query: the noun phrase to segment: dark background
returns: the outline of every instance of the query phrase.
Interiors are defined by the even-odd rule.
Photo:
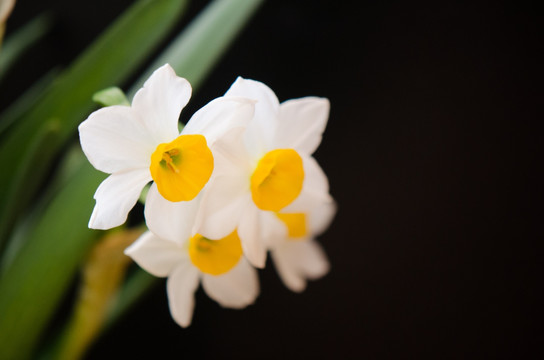
[[[183,112],[187,116],[225,91],[238,75],[263,81],[276,91],[280,101],[308,95],[328,96],[333,107],[322,145],[315,155],[329,177],[332,193],[340,207],[333,225],[320,239],[332,263],[330,275],[311,283],[303,294],[290,293],[280,282],[271,263],[260,273],[262,292],[255,304],[242,311],[223,309],[199,290],[192,326],[183,330],[170,317],[163,283],[96,343],[87,359],[120,358],[365,358],[369,359],[426,358],[440,359],[483,358],[523,359],[544,357],[543,292],[542,159],[540,155],[542,91],[536,68],[542,66],[541,14],[532,3],[476,2],[391,2],[267,1]],[[11,91],[0,99],[3,106],[54,64],[66,64],[131,2],[127,1],[19,1],[9,25],[14,28],[44,9],[51,8],[56,16],[55,31],[16,68],[18,74],[7,78]],[[179,28],[203,8],[206,2],[194,2]]]

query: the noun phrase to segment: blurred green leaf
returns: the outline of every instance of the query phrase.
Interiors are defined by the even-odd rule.
[[[264,0],[217,0],[209,4],[188,26],[153,62],[143,74],[129,93],[131,97],[143,84],[153,71],[165,63],[169,63],[175,70],[178,75],[187,79],[195,89],[199,85],[229,47],[257,9]]]
[[[26,24],[16,31],[10,36],[5,39],[0,54],[0,82],[9,71],[12,65],[21,57],[23,53],[36,43],[48,33],[51,27],[52,23],[50,15],[45,13],[38,16]]]
[[[62,296],[94,240],[101,232],[89,230],[87,226],[89,215],[94,205],[93,194],[99,183],[104,179],[105,175],[97,172],[90,164],[86,163],[82,167],[45,210],[36,227],[28,235],[28,239],[8,268],[4,270],[0,277],[0,332],[0,359],[24,359],[30,357],[44,327],[52,315]]]
[[[55,197],[59,195],[60,191],[67,185],[88,161],[79,146],[72,146],[67,152],[57,170],[44,191],[40,198],[36,200],[28,213],[24,216],[23,221],[18,222],[16,226],[5,250],[0,257],[0,279],[5,270],[10,267],[20,250],[28,240],[30,234],[35,228],[48,207]]]
[[[93,108],[92,95],[96,92],[107,87],[124,82],[146,59],[172,27],[185,7],[186,1],[174,0],[140,0],[133,5],[82,55],[62,75],[50,90],[36,105],[18,121],[0,147],[0,200],[0,250],[18,214],[25,209],[28,202],[21,201],[23,190],[26,199],[31,199],[51,167],[54,157],[73,133],[77,126]],[[30,146],[37,141],[38,131],[44,123],[50,122],[52,118],[59,123],[59,132],[57,138],[49,142],[47,154],[42,154],[43,150]],[[30,159],[34,158],[40,161],[40,168],[23,173],[24,165],[20,158]],[[18,174],[22,184],[15,181],[13,174]]]
[[[13,191],[6,194],[2,200],[6,203],[18,204],[20,202],[27,202],[31,200],[31,194],[25,192],[25,186],[38,186],[39,179],[31,177],[28,179],[25,178],[28,173],[44,171],[43,166],[39,159],[29,155],[33,152],[40,151],[45,156],[49,156],[51,149],[48,145],[59,137],[59,122],[52,118],[51,120],[40,125],[33,143],[29,144],[30,148],[30,152],[22,153],[18,160],[21,164],[12,175],[13,185]]]
[[[54,68],[40,78],[15,101],[0,114],[0,141],[17,119],[23,116],[29,109],[33,108],[38,101],[43,97],[48,87],[50,87],[54,80],[59,75],[59,69]]]

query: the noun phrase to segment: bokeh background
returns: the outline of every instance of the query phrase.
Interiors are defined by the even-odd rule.
[[[312,95],[328,97],[332,104],[330,120],[321,146],[315,155],[329,177],[331,191],[340,209],[330,229],[320,239],[332,263],[330,275],[311,283],[303,294],[293,294],[282,285],[271,263],[260,274],[262,291],[254,305],[240,311],[221,308],[199,289],[192,326],[182,330],[170,318],[163,281],[124,318],[100,338],[88,354],[88,359],[131,358],[261,358],[265,359],[332,358],[398,359],[537,358],[544,356],[543,268],[541,121],[542,87],[537,71],[542,64],[541,14],[534,3],[483,2],[267,1],[258,12],[182,113],[183,121],[204,104],[225,92],[238,75],[259,80],[273,88],[280,100]],[[2,109],[41,75],[58,64],[66,65],[132,2],[128,0],[67,1],[63,0],[19,0],[8,24],[8,33],[47,8],[55,15],[55,27],[40,45],[30,51],[6,80],[0,99]],[[208,1],[193,1],[177,29],[181,29]]]

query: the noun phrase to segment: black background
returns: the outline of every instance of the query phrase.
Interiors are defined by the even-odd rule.
[[[411,358],[457,359],[464,358],[538,358],[544,355],[542,236],[542,197],[541,116],[536,115],[542,103],[541,83],[537,71],[542,44],[539,25],[543,20],[534,3],[476,2],[401,2],[267,1],[204,84],[182,116],[186,120],[197,109],[224,92],[238,75],[264,82],[273,88],[281,101],[308,95],[328,96],[333,106],[323,142],[315,155],[329,177],[332,192],[340,209],[330,229],[320,239],[332,263],[330,275],[311,283],[303,294],[290,293],[280,282],[271,263],[260,273],[262,292],[255,304],[242,311],[223,309],[199,290],[192,326],[181,330],[170,317],[163,283],[96,343],[87,359],[121,358],[366,358],[370,359]],[[19,1],[9,25],[15,27],[48,7],[57,16],[54,32],[21,62],[7,81],[10,91],[0,99],[3,106],[54,64],[66,64],[131,2],[127,1]],[[203,8],[206,2],[194,2],[178,29]]]

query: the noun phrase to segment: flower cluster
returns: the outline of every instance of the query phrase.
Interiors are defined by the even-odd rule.
[[[315,238],[328,227],[335,213],[335,203],[329,193],[327,177],[312,156],[319,144],[328,119],[329,103],[327,99],[314,97],[295,99],[280,103],[272,90],[260,82],[238,78],[225,95],[212,101],[195,113],[180,132],[177,127],[180,113],[191,97],[191,86],[185,79],[178,77],[168,64],[155,71],[135,96],[131,106],[110,106],[94,112],[79,127],[82,149],[94,167],[111,175],[100,185],[95,194],[96,204],[88,226],[97,229],[107,229],[123,224],[145,185],[152,182],[146,198],[144,214],[149,230],[124,251],[140,266],[155,276],[166,277],[170,310],[175,321],[183,327],[190,325],[194,306],[194,293],[201,282],[207,295],[224,307],[242,308],[254,302],[260,290],[256,268],[264,268],[268,251],[281,279],[289,289],[299,292],[305,288],[307,280],[321,277],[328,272],[329,265],[325,255]]]

